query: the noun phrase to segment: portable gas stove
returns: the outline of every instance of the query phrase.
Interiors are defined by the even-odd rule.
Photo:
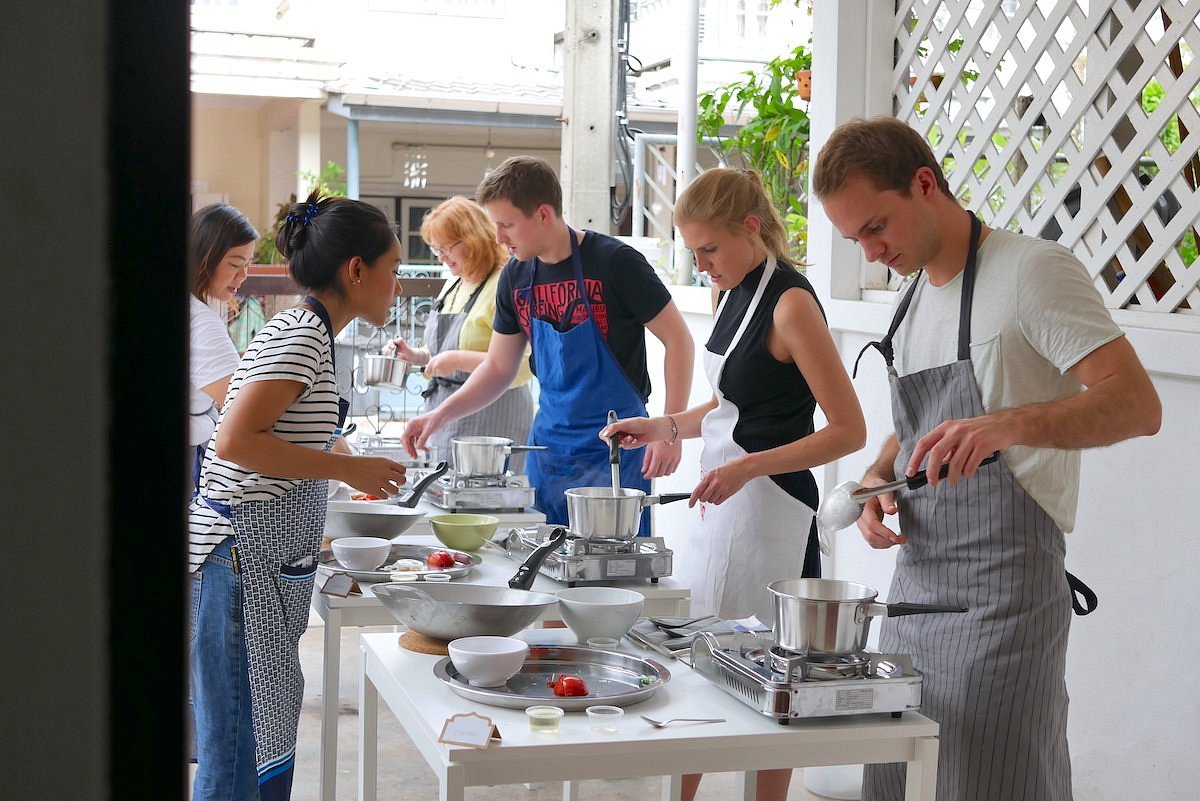
[[[791,719],[857,714],[890,713],[895,717],[920,708],[922,675],[913,668],[909,656],[864,652],[842,657],[807,656],[782,649],[770,639],[740,634],[720,637],[702,631],[693,641],[691,653],[693,668],[724,690],[764,715],[787,725]]]
[[[646,579],[655,584],[660,578],[672,575],[673,554],[661,537],[638,537],[627,540],[584,538],[568,531],[568,537],[562,546],[548,554],[538,570],[542,573],[571,587],[577,584],[610,580],[625,580]],[[557,527],[552,524],[528,528],[513,528],[505,541],[505,548],[510,558],[523,562]]]
[[[521,512],[534,503],[535,489],[530,484],[528,477],[523,475],[465,476],[449,471],[427,490],[426,495],[430,502],[443,509],[458,512]]]

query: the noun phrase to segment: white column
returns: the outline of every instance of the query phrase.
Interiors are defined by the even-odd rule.
[[[616,0],[568,0],[566,32],[564,38],[564,90],[563,127],[560,175],[564,193],[564,217],[574,228],[587,228],[605,233],[610,232],[610,188],[613,183],[616,48],[615,42]]]
[[[311,188],[309,179],[301,177],[301,173],[311,173],[319,176],[321,171],[320,112],[320,101],[302,101],[296,110],[297,144],[297,159],[296,192],[298,199],[303,200]]]
[[[810,110],[811,123],[810,164],[815,166],[820,148],[838,125],[856,117],[868,117],[892,113],[891,79],[893,70],[892,3],[873,2],[813,3],[813,86]],[[860,278],[865,270],[887,271],[877,265],[866,265],[859,248],[841,237],[828,222],[815,198],[810,202],[808,257],[811,265],[806,274],[822,298],[859,300],[861,296]]]
[[[676,182],[675,197],[679,196],[695,176],[697,145],[697,83],[700,0],[682,0],[684,17],[676,60],[680,89],[678,119],[678,140],[676,156]],[[681,237],[676,230],[674,240],[673,269],[678,283],[691,284],[693,265],[691,256],[684,247]]]

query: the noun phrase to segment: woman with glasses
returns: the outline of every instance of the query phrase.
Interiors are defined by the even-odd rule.
[[[425,345],[414,349],[401,338],[391,342],[396,354],[407,362],[423,366],[430,383],[424,393],[427,412],[436,408],[455,392],[484,360],[491,338],[498,278],[509,256],[505,248],[497,243],[493,224],[482,208],[463,196],[454,196],[427,213],[419,233],[453,276],[436,302],[425,326]],[[520,368],[508,390],[492,404],[449,425],[429,439],[433,459],[452,461],[450,442],[456,437],[477,435],[507,437],[518,443],[527,442],[534,411],[527,351]],[[522,471],[522,455],[512,455],[509,468],[515,473]]]

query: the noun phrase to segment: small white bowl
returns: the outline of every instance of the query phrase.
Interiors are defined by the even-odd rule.
[[[374,570],[379,567],[387,560],[391,547],[390,540],[376,537],[345,537],[331,541],[331,546],[335,559],[345,567],[352,570],[365,571]]]
[[[586,643],[588,639],[597,637],[621,639],[640,617],[645,598],[636,591],[611,587],[574,587],[557,592],[559,609],[562,619],[577,637],[580,643]]]
[[[448,643],[448,651],[455,669],[468,679],[469,683],[475,686],[486,687],[502,686],[523,667],[529,647],[526,642],[510,637],[486,636],[476,636],[456,639]]]

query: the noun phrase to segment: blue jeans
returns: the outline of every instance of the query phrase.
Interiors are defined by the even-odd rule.
[[[196,729],[196,753],[198,766],[193,789],[193,801],[255,801],[259,798],[249,681],[243,626],[241,578],[235,571],[231,553],[234,539],[231,535],[221,543],[191,577],[191,613],[190,654],[191,689]]]

